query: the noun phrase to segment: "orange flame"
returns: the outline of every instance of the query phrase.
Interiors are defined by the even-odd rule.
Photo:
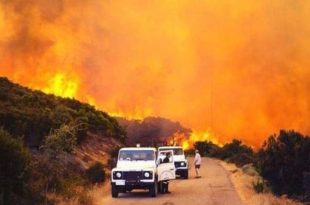
[[[211,131],[199,131],[195,130],[191,132],[189,136],[184,135],[186,134],[180,133],[178,132],[173,134],[169,139],[168,141],[170,145],[180,145],[182,146],[184,150],[186,150],[194,148],[194,146],[195,142],[200,141],[209,141],[219,146],[223,146],[218,140],[218,138],[213,135]]]
[[[78,80],[76,79],[69,79],[68,77],[61,73],[58,73],[51,77],[51,78],[48,83],[48,86],[44,88],[43,89],[44,92],[54,94],[58,96],[67,97],[72,98],[76,96],[78,88]]]
[[[109,112],[110,115],[116,117],[121,117],[125,118],[129,120],[142,120],[146,117],[151,116],[153,112],[152,113],[152,109],[149,109],[141,110],[136,109],[131,112],[127,113],[120,111],[113,111]]]

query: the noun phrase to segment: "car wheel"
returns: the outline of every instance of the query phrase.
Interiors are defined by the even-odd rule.
[[[161,182],[158,182],[157,185],[157,193],[161,193]]]
[[[115,184],[112,184],[112,186],[111,190],[112,196],[113,198],[117,198],[119,194],[119,192]]]
[[[185,179],[188,179],[188,171],[186,171],[183,175],[184,180]]]
[[[153,186],[152,184],[151,187],[149,189],[149,193],[151,197],[156,197],[157,195],[158,187],[157,186],[157,182],[154,182]]]

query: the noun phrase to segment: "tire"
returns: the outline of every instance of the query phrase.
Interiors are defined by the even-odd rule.
[[[160,183],[159,181],[157,185],[158,187],[158,193],[161,193],[162,195],[163,191],[163,183],[161,180]]]
[[[117,198],[119,194],[119,192],[115,184],[112,184],[111,193],[113,198]]]
[[[157,185],[157,193],[161,193],[162,192],[161,183],[162,182],[158,182]]]
[[[183,175],[184,180],[185,179],[188,179],[188,171],[186,171]]]
[[[157,195],[158,187],[157,186],[157,182],[154,182],[153,186],[152,184],[151,187],[149,189],[149,193],[151,197],[156,197]]]

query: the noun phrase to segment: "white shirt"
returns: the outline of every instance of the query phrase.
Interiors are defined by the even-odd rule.
[[[196,165],[200,165],[201,163],[201,157],[199,153],[197,153],[195,154],[194,163]]]

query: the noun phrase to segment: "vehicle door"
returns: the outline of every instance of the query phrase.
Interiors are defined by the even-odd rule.
[[[158,177],[158,181],[171,180],[175,179],[176,178],[175,171],[175,167],[173,157],[173,150],[166,150],[162,151],[159,151],[158,154],[158,161],[157,159],[158,164],[157,169]],[[169,158],[169,162],[164,163],[164,160],[167,154],[168,152],[170,156]]]

